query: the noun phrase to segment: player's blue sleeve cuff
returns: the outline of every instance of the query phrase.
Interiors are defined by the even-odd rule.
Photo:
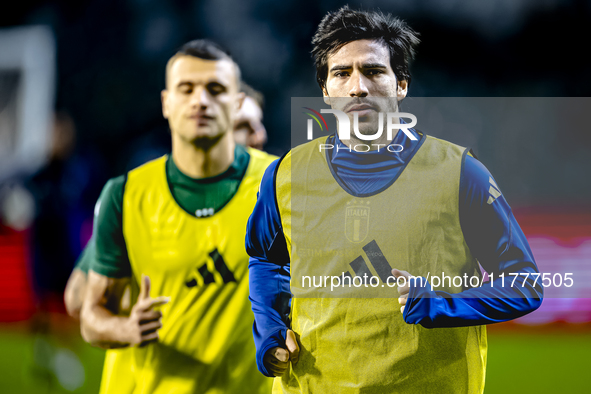
[[[277,329],[273,331],[257,349],[256,354],[256,358],[257,366],[260,372],[264,375],[268,377],[275,377],[270,371],[268,371],[264,363],[264,357],[267,351],[271,349],[276,347],[280,347],[285,348],[285,342],[287,327],[283,327]],[[253,331],[256,338],[257,332],[256,323],[254,324]]]
[[[453,294],[447,292],[434,290],[426,279],[411,281],[409,294],[403,315],[404,321],[409,324],[420,324],[426,328],[461,327],[496,323],[508,321],[522,316],[534,311],[541,305],[543,297],[543,288],[539,284],[535,285],[524,275],[518,275],[516,280],[498,279],[492,282],[485,282],[482,287],[477,287]],[[528,267],[518,271],[520,273],[535,273]]]
[[[265,260],[252,257],[249,264],[249,281],[250,299],[255,319],[253,327],[253,333],[256,350],[257,368],[266,376],[272,376],[266,368],[263,362],[264,355],[270,349],[277,346],[285,347],[285,337],[288,326],[288,319],[290,308],[289,266],[280,266]]]

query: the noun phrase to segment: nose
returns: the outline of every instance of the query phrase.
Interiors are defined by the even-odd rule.
[[[350,85],[350,89],[349,93],[350,97],[364,97],[368,96],[367,82],[366,78],[363,74],[356,70],[352,74],[349,80]]]
[[[202,86],[198,86],[194,88],[191,97],[190,105],[195,109],[206,109],[209,104],[209,96],[207,90]]]

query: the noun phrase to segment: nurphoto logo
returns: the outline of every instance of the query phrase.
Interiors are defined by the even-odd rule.
[[[375,141],[380,139],[384,132],[384,123],[386,123],[386,135],[387,141],[392,141],[394,135],[393,130],[400,130],[413,141],[418,139],[408,130],[417,125],[417,119],[413,114],[401,112],[378,112],[377,131],[373,134],[361,133],[359,130],[359,114],[355,112],[353,115],[353,122],[352,129],[350,120],[346,113],[340,110],[332,109],[321,109],[320,112],[308,107],[302,107],[311,112],[303,112],[311,117],[307,121],[307,140],[314,140],[313,135],[314,121],[317,123],[321,131],[328,130],[327,122],[321,114],[333,114],[337,120],[337,132],[340,140],[350,140],[352,132],[357,139],[363,141]],[[359,152],[366,152],[372,150],[372,146],[379,151],[381,147],[385,147],[389,152],[401,152],[403,149],[402,145],[396,144],[356,144],[349,147],[349,150],[353,150]],[[332,144],[320,144],[320,151],[335,148]],[[409,122],[401,123],[395,122],[400,118],[409,119]],[[384,115],[387,120],[384,122]]]

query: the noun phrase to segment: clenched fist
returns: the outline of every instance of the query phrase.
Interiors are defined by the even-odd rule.
[[[299,355],[299,348],[295,334],[292,330],[288,329],[286,335],[286,349],[279,347],[275,347],[267,351],[263,359],[264,364],[268,371],[274,376],[281,376],[288,370],[290,360],[293,364],[297,363]]]

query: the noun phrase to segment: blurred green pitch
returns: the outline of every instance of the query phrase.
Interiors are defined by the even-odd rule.
[[[574,328],[565,324],[558,328],[536,327],[523,328],[519,327],[507,329],[503,328],[489,327],[489,348],[485,394],[530,393],[579,393],[588,392],[591,382],[591,327],[587,324]],[[104,352],[84,343],[79,334],[75,325],[60,325],[62,333],[32,334],[27,323],[0,324],[0,391],[5,394],[20,393],[48,394],[59,393],[98,393]],[[55,359],[55,354],[60,351],[65,354],[75,354],[85,370],[83,382],[77,389],[68,390],[62,386],[49,359]],[[79,377],[74,383],[81,382]]]

